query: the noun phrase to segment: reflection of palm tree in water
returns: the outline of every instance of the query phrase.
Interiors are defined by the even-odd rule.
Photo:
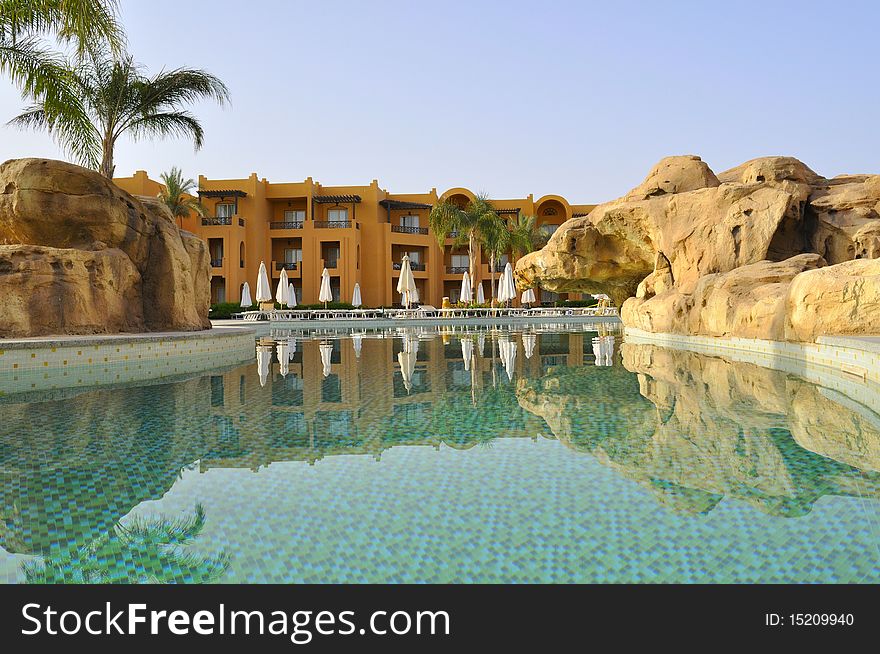
[[[222,552],[215,557],[202,556],[182,551],[181,547],[193,541],[201,532],[205,524],[205,510],[197,503],[194,516],[172,520],[162,517],[150,519],[135,518],[124,525],[120,522],[108,532],[82,547],[73,554],[65,554],[23,564],[22,569],[27,583],[205,583],[218,580],[230,565],[226,553]]]

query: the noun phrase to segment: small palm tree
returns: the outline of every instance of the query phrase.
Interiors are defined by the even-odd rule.
[[[172,167],[169,172],[162,173],[160,177],[164,186],[158,196],[161,202],[167,207],[178,222],[178,226],[182,226],[182,219],[189,217],[193,211],[200,216],[207,216],[207,209],[191,192],[196,186],[196,182],[190,178],[184,179],[182,171],[176,167]]]
[[[0,74],[8,75],[26,96],[43,98],[47,109],[53,111],[80,103],[69,70],[63,57],[47,48],[43,37],[54,37],[61,46],[72,46],[78,57],[85,52],[89,44],[103,44],[115,52],[121,52],[125,38],[117,18],[117,0],[0,0]]]
[[[119,138],[126,134],[135,139],[175,136],[190,137],[198,150],[203,144],[204,133],[199,119],[182,107],[200,99],[212,99],[222,106],[229,98],[228,88],[220,79],[204,70],[181,68],[148,77],[131,56],[116,57],[107,49],[90,49],[80,63],[70,66],[73,83],[81,104],[62,107],[50,106],[45,95],[9,123],[17,126],[47,131],[82,165],[98,170],[108,179],[114,175],[114,149]]]
[[[547,233],[537,225],[537,220],[536,216],[519,213],[515,218],[511,218],[508,223],[508,228],[511,234],[511,250],[518,258],[528,253],[542,248],[546,245],[548,240]]]
[[[447,199],[440,202],[432,208],[429,218],[429,226],[434,233],[442,250],[445,249],[445,242],[448,235],[455,234],[454,243],[457,246],[467,245],[469,262],[469,273],[472,280],[475,279],[478,249],[481,239],[481,231],[497,219],[497,215],[490,201],[485,193],[480,193],[463,208]]]

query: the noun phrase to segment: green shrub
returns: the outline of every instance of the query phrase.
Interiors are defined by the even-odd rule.
[[[557,306],[570,308],[591,307],[596,306],[599,302],[593,298],[582,300],[565,300],[557,302]]]
[[[211,305],[211,310],[208,315],[212,319],[227,319],[231,318],[233,314],[248,310],[239,306],[241,304],[234,302],[225,302]]]

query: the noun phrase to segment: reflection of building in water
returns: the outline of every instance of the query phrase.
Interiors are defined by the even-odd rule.
[[[378,458],[384,450],[398,444],[467,447],[498,437],[533,436],[545,429],[542,422],[519,409],[513,392],[517,378],[538,377],[555,367],[593,364],[591,332],[530,335],[536,341],[531,358],[524,355],[523,335],[516,333],[499,338],[491,332],[458,331],[440,337],[415,329],[401,329],[393,339],[362,334],[358,344],[348,338],[342,340],[330,334],[319,340],[299,340],[285,348],[293,353],[285,367],[279,364],[277,347],[258,347],[258,367],[243,367],[220,375],[216,384],[225,390],[222,406],[215,401],[212,412],[219,445],[200,459],[202,470],[214,467],[248,467],[254,469],[278,460],[317,460],[333,454],[370,454]],[[481,412],[488,403],[509,403],[505,422],[487,421]],[[254,415],[266,415],[266,420],[252,420]]]

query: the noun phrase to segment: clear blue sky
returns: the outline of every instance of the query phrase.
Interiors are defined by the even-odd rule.
[[[657,159],[669,154],[699,154],[717,172],[760,155],[781,154],[799,157],[823,175],[880,171],[880,63],[877,44],[880,4],[868,2],[559,2],[551,1],[383,2],[175,0],[121,0],[132,53],[152,70],[183,65],[203,67],[222,77],[232,89],[233,105],[224,111],[208,105],[196,107],[208,131],[205,148],[196,154],[187,142],[122,143],[117,152],[117,175],[144,168],[153,176],[177,163],[191,176],[240,177],[256,172],[274,181],[300,180],[309,175],[326,184],[367,184],[374,178],[391,191],[414,192],[461,185],[499,197],[560,193],[573,202],[596,202],[614,198],[639,182]],[[0,158],[59,155],[49,138],[0,129]],[[0,79],[0,115],[5,121],[21,104],[9,82]]]

